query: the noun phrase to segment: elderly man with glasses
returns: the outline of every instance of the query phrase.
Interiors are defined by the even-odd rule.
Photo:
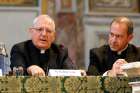
[[[24,76],[25,75],[38,76],[43,76],[47,75],[48,70],[51,69],[75,69],[75,66],[69,57],[67,49],[60,45],[54,44],[55,36],[56,32],[55,31],[55,25],[54,21],[50,16],[46,15],[40,15],[34,19],[33,24],[34,25],[29,28],[29,33],[31,37],[31,40],[28,40],[14,45],[11,50],[11,59],[10,57],[11,62],[10,66],[12,70],[13,71],[17,70],[16,69],[22,72]]]

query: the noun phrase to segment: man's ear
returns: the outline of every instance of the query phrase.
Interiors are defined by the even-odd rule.
[[[27,30],[29,34],[29,37],[33,37],[32,36],[33,29],[31,28],[30,28]]]
[[[54,42],[56,38],[56,32],[53,33],[52,42]]]
[[[132,33],[130,36],[129,34],[129,43],[133,38],[134,37]]]
[[[30,34],[32,32],[32,28],[30,28],[27,30]]]

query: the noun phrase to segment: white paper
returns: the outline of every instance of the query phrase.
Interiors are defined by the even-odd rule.
[[[128,83],[132,86],[132,93],[140,93],[140,81],[136,81],[138,82],[132,82]]]
[[[136,68],[140,68],[140,62],[138,60],[137,62],[133,62],[124,64],[120,67],[123,69],[131,69]]]

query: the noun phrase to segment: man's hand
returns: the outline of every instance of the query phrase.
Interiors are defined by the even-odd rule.
[[[123,59],[118,59],[118,61],[117,59],[113,65],[112,69],[110,71],[109,69],[108,76],[109,76],[113,77],[121,75],[125,76],[126,74],[121,68],[122,65],[128,62]]]
[[[45,74],[44,70],[40,67],[36,65],[31,65],[33,66],[29,66],[27,69],[28,74],[34,76],[45,76]]]

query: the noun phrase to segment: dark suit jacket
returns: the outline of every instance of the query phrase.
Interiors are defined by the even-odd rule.
[[[57,44],[52,44],[50,48],[48,49],[47,50],[44,54],[41,54],[39,49],[36,48],[33,44],[31,40],[27,40],[29,41],[22,42],[13,46],[11,50],[11,56],[10,60],[11,62],[10,66],[12,70],[14,66],[15,67],[22,66],[24,68],[24,72],[26,72],[23,74],[27,75],[26,69],[28,69],[26,68],[32,65],[37,65],[43,68],[46,73],[48,70],[49,69],[74,69],[75,67],[75,66],[72,62],[68,56],[68,51],[64,47],[56,45]]]
[[[89,75],[101,75],[112,68],[113,64],[116,60],[122,58],[120,59],[124,59],[128,62],[140,61],[140,48],[138,48],[131,44],[129,44],[126,50],[123,51],[120,55],[113,51],[112,51],[108,45],[105,45],[99,48],[94,48],[90,50],[90,62],[87,73]]]

